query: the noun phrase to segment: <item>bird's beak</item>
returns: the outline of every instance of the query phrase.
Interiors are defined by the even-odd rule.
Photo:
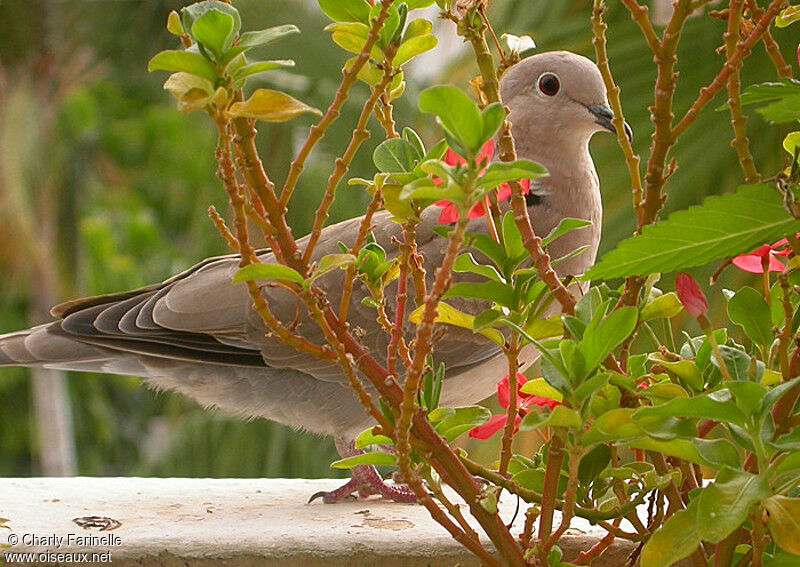
[[[612,123],[614,116],[613,112],[606,104],[597,104],[586,107],[596,118],[595,122],[610,131],[616,134],[616,129]],[[625,121],[624,126],[624,131],[629,141],[632,142],[633,133],[629,124]]]

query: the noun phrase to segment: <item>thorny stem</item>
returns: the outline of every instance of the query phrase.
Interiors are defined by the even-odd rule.
[[[487,480],[493,484],[500,486],[509,492],[518,496],[528,503],[542,503],[542,495],[532,490],[525,489],[512,480],[486,468],[466,457],[461,457],[461,460],[468,470],[474,475]],[[600,510],[579,506],[575,506],[575,515],[596,523],[627,515],[644,502],[644,495],[638,495],[634,500],[624,502],[620,507],[610,510]],[[563,505],[563,501],[556,500],[556,508],[560,509]]]
[[[407,368],[411,362],[408,349],[403,334],[403,330],[405,322],[405,315],[408,297],[408,287],[409,269],[411,261],[412,247],[416,239],[416,221],[410,220],[403,225],[403,240],[400,246],[399,275],[397,286],[397,294],[395,304],[395,321],[391,333],[390,342],[388,346],[387,361],[389,372],[396,376],[397,357],[400,349]]]
[[[498,471],[500,475],[506,475],[512,454],[512,444],[513,438],[516,428],[516,421],[519,410],[518,391],[518,378],[517,374],[519,365],[519,355],[520,351],[519,338],[518,334],[513,334],[509,337],[508,346],[505,352],[508,364],[509,403],[506,409],[506,414],[507,420],[504,427],[501,443],[500,461]]]
[[[342,156],[335,160],[335,167],[328,180],[326,190],[316,212],[313,227],[308,239],[303,258],[304,263],[309,263],[324,226],[329,216],[329,210],[334,198],[337,186],[348,170],[351,162],[361,145],[369,136],[367,125],[369,119],[378,100],[391,82],[394,76],[391,63],[394,54],[393,50],[388,50],[384,64],[385,69],[381,81],[374,87],[371,95],[363,107],[352,136],[351,140]]]
[[[625,157],[631,180],[631,190],[634,210],[638,210],[642,197],[643,191],[640,167],[640,156],[634,153],[631,143],[625,134],[624,127],[625,122],[620,95],[620,88],[615,82],[611,71],[607,54],[605,33],[607,25],[602,18],[605,7],[604,0],[595,0],[592,16],[592,21],[594,33],[593,42],[595,49],[597,64],[606,86],[609,102],[614,114],[613,124],[617,133],[617,139]],[[647,9],[642,7],[646,18]]]
[[[359,226],[359,230],[355,241],[351,248],[347,251],[352,255],[358,258],[360,252],[365,243],[372,228],[372,220],[375,213],[382,205],[382,196],[380,191],[377,187],[368,206],[365,214]],[[350,265],[346,270],[339,310],[339,318],[343,320],[347,320],[354,285],[357,272],[357,265]]]
[[[511,203],[516,225],[520,231],[524,246],[531,256],[540,276],[562,306],[563,312],[567,314],[573,314],[576,302],[575,298],[563,284],[552,267],[549,256],[543,249],[541,239],[533,232],[522,188],[519,182],[514,181],[509,184],[512,192]],[[481,22],[479,27],[474,27],[470,11],[459,23],[459,34],[463,35],[472,45],[483,81],[481,87],[488,103],[501,102],[497,72],[484,35],[485,28]],[[517,158],[510,123],[506,118],[503,123],[499,137],[500,157],[502,161],[513,161]]]
[[[791,292],[787,274],[784,272],[777,277],[782,290],[781,303],[784,313],[784,325],[779,335],[778,356],[782,376],[784,381],[790,380],[790,365],[788,352],[791,345],[793,332],[792,326],[793,320],[793,307],[790,300]]]
[[[409,441],[412,416],[418,408],[417,399],[422,376],[427,362],[427,355],[431,352],[432,346],[431,341],[439,302],[449,288],[452,280],[452,267],[464,241],[464,235],[469,219],[462,210],[458,222],[449,236],[447,250],[440,266],[437,270],[435,279],[431,292],[425,299],[422,319],[417,328],[414,343],[414,350],[411,365],[408,370],[403,390],[403,397],[400,414],[397,424],[397,434],[398,464],[402,471],[410,466],[410,455],[411,449]],[[475,179],[468,179],[466,190],[468,191]]]
[[[773,63],[779,76],[783,78],[792,78],[792,68],[785,60],[777,43],[768,28],[763,35],[763,40],[765,48]],[[756,0],[747,0],[747,6],[753,18],[759,19],[763,16],[764,10],[757,5]]]
[[[236,180],[234,167],[231,157],[231,138],[228,121],[221,114],[215,117],[218,134],[218,146],[215,154],[219,168],[218,174],[228,195],[234,215],[235,238],[241,258],[240,265],[242,267],[259,261],[250,242],[247,228],[246,205],[242,188]],[[292,332],[284,326],[273,316],[257,282],[249,281],[247,285],[254,309],[262,318],[270,330],[289,346],[323,360],[336,360],[329,347],[316,345]],[[221,218],[212,214],[212,219],[218,228],[227,241],[233,235],[225,227],[224,222],[220,224]]]
[[[741,102],[741,94],[740,71],[742,65],[741,60],[735,67],[734,71],[729,75],[727,87],[729,96],[728,101],[734,135],[731,145],[736,152],[747,183],[752,184],[758,183],[761,177],[757,171],[751,154],[749,150],[749,141],[747,137],[746,127],[747,119],[744,115]],[[727,58],[731,59],[738,45],[744,0],[731,0],[728,12],[728,23],[727,30],[724,36]]]
[[[550,445],[548,452],[542,494],[542,510],[540,518],[538,538],[541,542],[548,542],[552,531],[553,519],[557,497],[562,465],[565,455],[565,445],[563,440],[557,431],[551,438]]]
[[[578,472],[580,460],[583,452],[579,448],[571,447],[569,451],[568,472],[568,478],[567,485],[564,497],[564,504],[562,508],[562,516],[560,524],[556,530],[542,546],[542,556],[547,555],[552,547],[567,530],[574,515],[578,484]]]
[[[756,24],[746,40],[739,42],[733,57],[728,59],[718,74],[708,87],[702,88],[698,97],[683,117],[673,129],[672,133],[675,138],[679,137],[697,118],[700,112],[726,84],[728,78],[742,60],[749,55],[753,47],[769,29],[771,23],[785,5],[787,0],[773,0]]]
[[[268,177],[255,145],[256,130],[254,121],[249,119],[237,118],[232,121],[236,134],[234,141],[236,148],[238,167],[249,189],[256,194],[266,212],[269,223],[276,231],[274,240],[277,245],[272,248],[277,260],[305,275],[308,267],[301,262],[300,254],[295,240],[285,218],[285,207],[280,206],[274,192],[274,185]]]
[[[280,203],[283,208],[287,206],[301,174],[305,166],[305,162],[316,145],[324,136],[328,128],[339,117],[342,106],[348,98],[351,87],[355,84],[359,72],[368,61],[372,48],[380,37],[380,31],[389,15],[389,9],[395,0],[381,0],[381,10],[373,21],[365,44],[350,69],[343,69],[343,79],[331,104],[320,122],[310,128],[309,135],[292,163],[286,180],[280,193]]]
[[[311,293],[306,292],[307,297],[305,302],[309,307],[312,316],[323,332],[329,344],[333,346],[340,365],[348,379],[350,386],[357,395],[360,402],[368,415],[375,419],[384,431],[390,432],[392,427],[388,420],[377,407],[354,370],[353,362],[342,343],[336,336],[327,321],[322,310]]]

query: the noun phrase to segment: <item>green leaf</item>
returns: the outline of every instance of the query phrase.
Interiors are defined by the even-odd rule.
[[[745,253],[765,243],[773,242],[786,234],[800,231],[800,221],[791,218],[784,208],[779,194],[772,185],[741,186],[736,193],[706,199],[702,205],[674,213],[666,221],[645,227],[642,234],[624,241],[614,250],[605,255],[600,262],[587,272],[586,279],[604,279],[669,272],[705,264],[717,259]]]
[[[313,281],[327,273],[337,269],[343,269],[348,267],[348,266],[356,264],[357,258],[351,254],[330,254],[323,257],[319,262],[316,268],[312,273],[309,279],[309,283]]]
[[[332,31],[332,40],[341,48],[351,53],[360,54],[364,47],[367,41],[370,28],[364,24],[358,23],[334,23],[323,28],[327,31]],[[370,52],[370,56],[380,62],[383,58],[383,53],[377,45],[373,45]],[[376,69],[378,76],[376,77],[379,82],[383,74]]]
[[[745,522],[751,507],[770,495],[770,490],[765,478],[743,471],[737,471],[726,467],[719,472],[714,483],[705,488],[698,497],[697,519],[698,534],[702,540],[717,544]]]
[[[704,384],[702,372],[696,362],[691,360],[681,360],[675,361],[666,359],[661,353],[652,353],[648,356],[648,360],[655,362],[665,368],[670,374],[674,376],[683,384],[698,392],[702,390]]]
[[[330,19],[336,22],[355,22],[368,23],[370,12],[370,5],[364,0],[318,0],[321,9]]]
[[[481,115],[483,124],[482,143],[485,143],[493,138],[500,128],[506,116],[505,108],[500,102],[490,104],[481,111]]]
[[[409,142],[401,138],[391,138],[379,144],[373,153],[373,161],[377,169],[382,172],[392,173],[401,172],[412,172],[417,164],[422,158],[417,149]]]
[[[763,347],[771,345],[773,341],[772,325],[770,308],[763,296],[752,287],[743,287],[729,300],[727,308],[730,319],[743,328],[746,335],[755,343]]]
[[[257,89],[246,101],[233,103],[228,110],[228,114],[233,117],[243,117],[272,122],[281,122],[289,120],[305,113],[321,115],[320,111],[296,99],[285,93],[268,89]]]
[[[779,495],[775,495],[765,500],[763,504],[769,514],[768,528],[775,544],[783,550],[794,555],[800,555],[800,520],[800,499],[787,497]]]
[[[732,468],[737,469],[741,468],[742,460],[739,452],[735,446],[731,442],[726,439],[713,439],[711,440],[696,438],[689,440],[695,448],[700,459],[693,462],[705,465],[718,470],[726,466]]]
[[[403,41],[416,37],[428,35],[432,32],[432,23],[425,19],[420,18],[412,21],[408,24],[403,35]]]
[[[148,62],[148,70],[152,72],[160,70],[174,72],[183,72],[202,77],[214,83],[215,83],[218,77],[217,73],[212,63],[204,57],[198,53],[180,50],[166,50],[158,53]]]
[[[563,218],[559,223],[542,241],[543,247],[548,245],[560,237],[570,232],[591,226],[591,222],[586,220],[571,218]]]
[[[417,56],[433,49],[438,45],[438,41],[436,37],[432,35],[422,35],[407,39],[400,45],[392,62],[395,67],[399,67],[406,63]]]
[[[459,273],[473,273],[494,281],[501,282],[502,278],[497,270],[494,266],[478,264],[470,252],[460,255],[456,260],[453,267],[453,271]]]
[[[251,264],[239,270],[233,278],[233,283],[238,283],[257,280],[276,280],[296,283],[302,285],[304,281],[303,276],[293,269],[279,264]]]
[[[296,63],[292,60],[272,60],[270,61],[262,61],[249,64],[236,70],[233,74],[233,79],[238,80],[275,69],[293,67]]]
[[[445,438],[448,442],[452,442],[461,435],[476,427],[483,425],[489,421],[492,415],[490,409],[479,406],[452,408],[456,411],[434,424],[436,431]]]
[[[355,445],[356,449],[361,450],[367,447],[377,445],[394,445],[394,441],[390,438],[386,436],[373,433],[373,427],[364,431],[356,438]]]
[[[464,148],[475,154],[481,149],[481,140],[483,124],[480,112],[476,103],[458,88],[450,86],[435,86],[424,90],[419,97],[419,107],[422,112],[434,114],[444,129],[457,139]]]
[[[279,40],[290,35],[300,33],[300,29],[297,26],[290,24],[271,27],[260,30],[252,31],[243,33],[240,37],[239,42],[240,47],[250,48],[264,46]]]
[[[478,299],[486,301],[492,301],[507,307],[514,307],[514,290],[510,285],[495,281],[488,281],[483,283],[461,282],[453,284],[444,296],[445,298],[456,297],[471,299]]]
[[[780,123],[793,122],[800,119],[800,81],[793,79],[785,78],[777,82],[770,82],[751,86],[743,91],[741,101],[743,105],[758,104],[767,102],[770,103],[756,110],[765,118],[772,123]],[[726,104],[719,109],[728,108]]]
[[[584,486],[588,485],[600,475],[610,463],[611,459],[611,449],[606,445],[599,445],[583,456],[580,462],[578,472],[578,479]]]
[[[551,412],[546,410],[541,412],[532,411],[525,416],[520,424],[520,431],[531,431],[546,427],[563,427],[571,429],[580,429],[583,425],[583,421],[580,414],[576,411],[560,404],[559,406],[554,407]]]
[[[671,318],[680,313],[683,308],[678,296],[675,292],[670,292],[657,297],[648,303],[641,311],[641,320],[646,321],[658,318]]]
[[[241,28],[241,19],[238,10],[231,5],[227,3],[216,0],[208,0],[191,4],[181,9],[181,17],[184,30],[192,30],[194,23],[208,13],[213,11],[228,15],[233,19],[233,27],[232,31],[233,35],[237,34]]]
[[[599,416],[591,426],[584,436],[584,445],[589,446],[601,442],[607,442],[616,441],[624,439],[632,439],[640,437],[644,434],[638,425],[633,419],[634,410],[629,408],[617,408],[608,411]]]
[[[503,242],[506,257],[514,260],[517,264],[527,257],[527,253],[523,243],[523,240],[515,221],[513,212],[509,212],[504,215],[502,220]]]
[[[418,200],[426,200],[430,201],[447,200],[456,203],[462,203],[465,196],[463,190],[458,186],[453,183],[437,185],[428,177],[424,177],[415,180],[405,185],[398,195],[399,199],[403,201]]]
[[[191,35],[201,44],[212,51],[219,60],[223,51],[229,47],[233,39],[235,22],[231,14],[216,10],[209,10],[199,18],[195,20],[191,28]]]
[[[634,332],[638,317],[638,309],[627,305],[615,311],[603,320],[597,328],[592,330],[587,328],[581,341],[578,346],[585,358],[588,370],[594,369],[620,344]]]
[[[701,542],[698,532],[697,509],[697,499],[691,501],[685,510],[678,511],[665,522],[652,536],[643,548],[640,561],[641,567],[669,567],[682,559],[690,556],[699,546]]]
[[[746,417],[733,401],[718,401],[707,394],[690,398],[676,398],[660,406],[638,408],[635,418],[654,416],[669,417],[710,419],[721,422],[744,426]]]
[[[388,465],[396,465],[397,459],[396,455],[384,452],[376,451],[341,459],[333,462],[329,467],[337,469],[347,469],[362,465],[371,465],[375,466]]]
[[[513,162],[497,162],[493,163],[487,168],[485,173],[477,181],[475,186],[479,187],[494,188],[504,183],[526,179],[532,179],[548,175],[546,169],[540,165],[529,160],[517,160]]]
[[[427,8],[433,5],[434,0],[405,0],[409,10],[420,9]]]

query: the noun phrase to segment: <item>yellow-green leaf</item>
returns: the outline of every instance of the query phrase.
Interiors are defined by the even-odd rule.
[[[473,330],[475,318],[471,315],[462,312],[443,302],[439,302],[437,309],[438,313],[435,322],[452,325],[468,329]],[[502,334],[498,331],[494,329],[484,329],[479,333],[501,346],[505,344],[505,340]],[[424,310],[426,306],[422,305],[413,311],[409,316],[409,321],[415,324],[419,324],[422,320]]]
[[[525,332],[531,337],[537,340],[541,340],[561,336],[564,331],[560,315],[545,319],[536,319],[525,327]]]
[[[208,80],[193,74],[181,72],[171,74],[162,87],[172,94],[177,100],[180,112],[187,114],[203,108],[211,101],[213,94],[213,84]]]
[[[178,13],[174,10],[170,12],[168,17],[166,29],[172,34],[177,36],[181,36],[185,34],[185,31],[182,25],[180,17]]]
[[[272,122],[280,122],[289,120],[305,113],[322,114],[319,110],[309,106],[285,93],[268,89],[257,89],[250,98],[243,102],[234,103],[228,110],[228,115],[232,117],[243,117]]]
[[[641,314],[641,320],[644,321],[657,318],[670,318],[680,313],[683,307],[675,292],[669,292],[654,299],[643,308]]]
[[[559,402],[563,401],[563,395],[549,384],[543,377],[528,381],[521,388],[521,392],[531,395],[552,399]]]
[[[247,281],[260,280],[273,280],[286,281],[301,284],[305,281],[300,273],[289,267],[278,264],[251,264],[239,270],[233,278],[233,283],[239,283]]]
[[[800,131],[790,132],[784,139],[783,142],[783,148],[793,156],[794,156],[797,149],[800,145]]]
[[[780,28],[788,26],[796,21],[800,20],[800,5],[792,5],[784,9],[775,20],[775,25]]]
[[[763,504],[769,513],[768,527],[774,543],[783,550],[794,555],[800,555],[800,514],[800,499],[777,495],[764,500]]]
[[[398,49],[393,62],[394,66],[400,66],[417,56],[423,53],[433,49],[437,46],[438,42],[437,38],[432,35],[424,35],[411,38],[403,42]]]

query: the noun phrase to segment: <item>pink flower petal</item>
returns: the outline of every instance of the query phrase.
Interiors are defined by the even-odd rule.
[[[707,300],[699,286],[689,274],[681,273],[676,277],[676,291],[681,302],[689,314],[694,318],[698,318],[706,313],[708,308]]]
[[[458,213],[457,208],[453,205],[448,203],[448,204],[442,211],[439,217],[438,223],[445,224],[454,223],[458,221]]]
[[[538,396],[530,396],[525,398],[523,402],[523,407],[528,408],[532,406],[543,407],[547,407],[551,409],[551,410],[557,406],[562,405],[562,403],[552,399],[544,397]]]
[[[448,148],[445,155],[445,163],[451,166],[458,165],[466,165],[467,161],[451,149]]]
[[[746,255],[741,255],[733,258],[732,263],[737,267],[747,272],[756,274],[764,272],[763,257],[757,256],[753,254],[748,254]],[[772,255],[769,256],[769,272],[782,272],[785,270],[785,266],[776,258]]]
[[[493,416],[493,417],[484,425],[473,428],[469,433],[469,437],[482,440],[488,439],[494,435],[504,427],[507,421],[507,415],[503,414]]]

